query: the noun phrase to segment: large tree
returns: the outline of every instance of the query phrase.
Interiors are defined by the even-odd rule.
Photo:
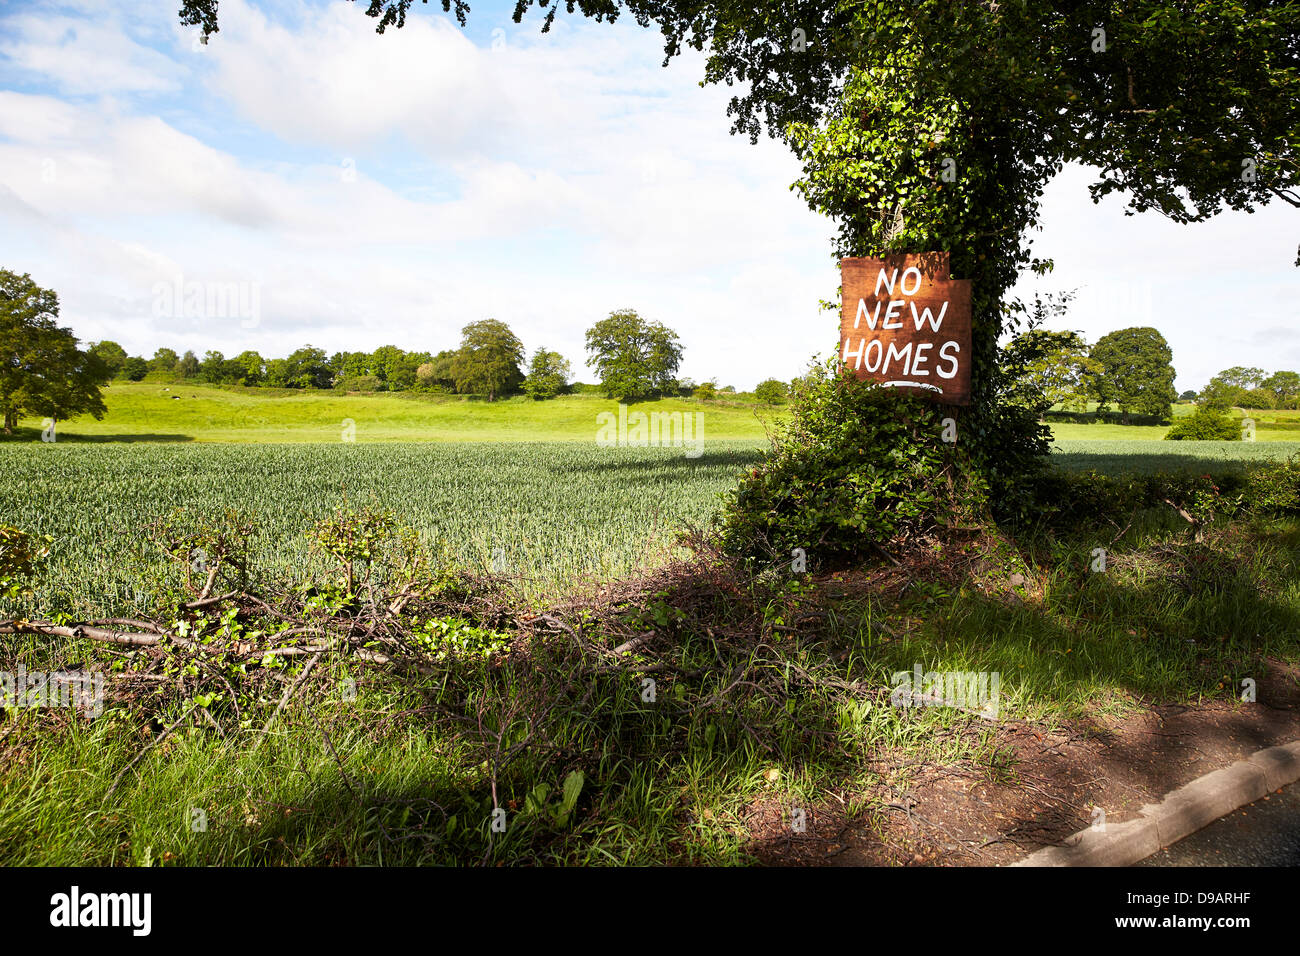
[[[1126,422],[1133,413],[1167,419],[1172,415],[1171,405],[1176,396],[1174,385],[1175,371],[1171,365],[1172,352],[1162,334],[1152,327],[1134,327],[1115,331],[1104,336],[1091,348],[1091,357],[1098,365],[1092,380],[1092,387],[1099,404],[1099,411],[1112,404],[1120,408]]]
[[[608,317],[595,323],[586,333],[586,349],[589,355],[588,364],[596,369],[607,396],[621,400],[666,394],[674,390],[676,385],[676,373],[682,359],[682,350],[677,334],[659,322],[648,322],[633,309],[611,311]]]
[[[1041,418],[1047,410],[1058,404],[1067,409],[1081,410],[1086,406],[1088,382],[1099,370],[1098,363],[1090,357],[1086,342],[1078,332],[1034,329],[1019,336],[1010,343],[1004,354],[1005,360],[1015,364],[1017,373],[1008,394],[1011,400],[1028,408]]]
[[[495,319],[487,319],[468,324],[462,330],[462,341],[450,364],[450,372],[459,393],[487,394],[488,401],[494,401],[497,396],[518,388],[524,379],[520,366],[525,357],[524,346],[505,323]]]
[[[108,366],[96,353],[80,350],[71,329],[58,326],[59,306],[57,293],[37,286],[28,274],[19,275],[7,270],[0,270],[0,410],[3,414],[4,433],[11,434],[21,415],[43,416],[58,420],[89,413],[97,419],[103,418],[105,407],[99,389],[111,379]]]

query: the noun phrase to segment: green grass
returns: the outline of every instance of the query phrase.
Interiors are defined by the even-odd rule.
[[[116,383],[103,391],[108,412],[100,422],[86,415],[58,424],[57,442],[341,442],[346,419],[354,423],[356,443],[407,441],[595,441],[600,412],[617,411],[618,403],[596,395],[576,395],[540,402],[521,396],[490,403],[476,398],[408,393],[362,395],[312,391],[174,384]],[[633,412],[695,412],[704,439],[764,439],[766,428],[783,412],[750,402],[668,399],[632,404]],[[22,441],[39,438],[40,420],[23,420]]]
[[[1014,786],[1023,776],[987,724],[948,708],[901,709],[881,702],[893,672],[912,669],[998,672],[1000,716],[1044,726],[1130,712],[1143,700],[1190,703],[1234,697],[1242,677],[1266,682],[1266,655],[1294,661],[1300,648],[1300,522],[1217,528],[1198,546],[1160,516],[1151,516],[1111,542],[1107,574],[1089,572],[1090,535],[1032,542],[1030,552],[980,550],[978,563],[956,578],[915,577],[904,592],[876,587],[834,597],[824,626],[797,633],[768,631],[759,620],[717,638],[697,626],[674,631],[664,659],[683,673],[671,682],[662,673],[658,703],[642,700],[638,675],[597,664],[584,671],[572,656],[484,674],[459,664],[430,679],[362,680],[356,701],[344,701],[329,690],[345,673],[322,675],[314,707],[289,709],[258,750],[255,732],[224,738],[198,725],[161,744],[108,791],[145,740],[130,712],[113,709],[91,724],[33,710],[10,716],[0,743],[0,858],[11,864],[361,865],[449,863],[744,864],[749,810],[804,807],[815,821],[838,813],[867,824],[908,780],[907,767],[929,762]],[[552,702],[540,740],[497,776],[499,803],[509,808],[507,833],[490,838],[488,767],[444,711],[461,709],[493,728],[508,720],[510,702],[540,691]],[[564,826],[525,810],[527,795],[543,783],[553,790],[575,769],[586,777],[575,819]],[[49,645],[4,639],[6,658],[21,653],[30,667],[50,660]],[[798,614],[806,595],[776,590],[762,617]],[[733,686],[737,673],[767,688],[761,696]],[[1028,574],[1016,600],[1006,590],[1012,570]],[[82,659],[93,650],[70,644],[56,652]],[[856,696],[835,691],[832,679],[864,690]],[[511,742],[526,729],[512,724]],[[196,809],[207,825],[193,828]]]
[[[657,705],[640,699],[640,681],[599,661],[589,670],[570,659],[490,672],[457,665],[429,679],[381,680],[362,670],[355,702],[327,692],[347,671],[323,673],[313,709],[288,708],[259,750],[245,732],[225,737],[191,726],[151,751],[109,797],[112,781],[177,712],[146,729],[138,713],[115,709],[91,723],[33,710],[0,716],[0,858],[12,864],[185,864],[745,863],[746,816],[756,805],[871,818],[882,811],[874,788],[907,780],[880,775],[881,756],[959,765],[989,779],[1017,780],[988,726],[949,709],[902,710],[836,690],[841,685],[885,689],[893,671],[923,669],[1000,672],[1002,715],[1046,724],[1131,709],[1140,701],[1230,698],[1241,676],[1261,677],[1266,655],[1294,661],[1300,651],[1300,522],[1213,528],[1204,545],[1192,545],[1173,511],[1140,516],[1114,541],[1115,528],[990,550],[955,579],[916,577],[904,592],[826,594],[824,624],[793,632],[770,625],[799,619],[808,599],[798,588],[766,594],[755,616],[735,610],[749,596],[725,591],[710,623],[673,630],[664,662],[686,675],[663,683]],[[113,387],[105,422],[69,422],[52,445],[27,432],[0,450],[0,520],[55,538],[47,572],[33,601],[0,606],[0,616],[63,614],[76,618],[165,615],[177,573],[148,538],[148,524],[179,506],[210,512],[234,507],[257,518],[253,577],[265,585],[299,582],[320,572],[303,530],[342,503],[384,505],[464,565],[505,571],[529,600],[545,602],[583,578],[616,579],[663,562],[681,525],[706,521],[740,470],[758,458],[763,431],[751,406],[676,402],[638,406],[703,412],[707,452],[692,460],[679,449],[601,448],[594,443],[596,412],[614,404],[590,397],[495,403],[179,387],[180,401],[149,385]],[[511,702],[541,693],[555,703],[538,746],[528,748],[500,779],[501,799],[522,806],[537,784],[558,788],[569,770],[587,775],[575,821],[566,827],[513,809],[505,837],[486,834],[491,795],[486,764],[447,712],[523,733],[508,715]],[[1255,443],[1078,440],[1057,435],[1056,462],[1104,471],[1225,468],[1300,451],[1300,442],[1264,438]],[[112,657],[88,642],[3,637],[3,667],[107,666]],[[698,581],[655,597],[670,609],[707,584]],[[1088,573],[1090,550],[1101,544],[1110,552],[1107,574]],[[735,675],[763,683],[769,697],[735,688]],[[357,422],[356,444],[338,440],[343,417]],[[1016,571],[1029,579],[1013,600],[1005,582]],[[204,811],[207,829],[194,830],[192,810]]]
[[[1206,441],[1123,440],[1058,440],[1053,445],[1053,461],[1062,466],[1079,470],[1090,469],[1108,473],[1127,472],[1150,473],[1161,471],[1194,470],[1199,472],[1238,469],[1250,462],[1285,459],[1300,452],[1300,441],[1240,442]]]
[[[1149,425],[1124,425],[1101,422],[1085,423],[1049,421],[1053,437],[1058,441],[1162,440],[1169,426]],[[1251,410],[1231,409],[1228,414],[1237,419],[1251,418],[1256,424],[1256,442],[1281,442],[1300,443],[1300,410]],[[1196,406],[1189,404],[1173,405],[1174,419],[1190,415]],[[1095,410],[1095,405],[1089,405],[1089,411]],[[1170,442],[1169,445],[1187,444]]]

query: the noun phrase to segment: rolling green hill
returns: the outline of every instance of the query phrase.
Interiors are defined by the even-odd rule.
[[[340,440],[347,420],[355,424],[355,442],[400,441],[595,441],[600,412],[617,412],[617,402],[595,395],[574,395],[541,402],[523,396],[492,402],[460,396],[395,393],[364,394],[178,384],[171,385],[115,383],[103,391],[108,411],[102,422],[85,415],[58,424],[57,441],[323,442]],[[748,402],[703,402],[690,399],[669,399],[629,405],[631,411],[698,413],[704,439],[764,439],[766,429],[784,410]],[[29,441],[39,437],[40,419],[25,419],[15,437]]]

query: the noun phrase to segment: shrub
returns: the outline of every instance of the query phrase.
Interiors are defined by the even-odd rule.
[[[796,547],[819,559],[854,557],[982,517],[987,505],[986,488],[954,445],[942,441],[944,411],[934,404],[844,374],[805,379],[797,386],[792,419],[783,424],[766,459],[744,477],[727,498],[719,525],[723,550],[742,557],[784,561]]]
[[[1241,440],[1241,425],[1223,410],[1203,404],[1191,414],[1178,420],[1165,435],[1165,440],[1208,440],[1237,441]]]
[[[373,392],[379,391],[383,387],[383,383],[377,376],[370,374],[343,378],[335,386],[336,390],[342,391]]]
[[[1146,509],[1167,508],[1171,504],[1186,511],[1198,521],[1236,514],[1241,508],[1246,479],[1242,473],[1232,471],[1214,475],[1183,472],[1147,474],[1105,474],[1092,471],[1072,472],[1052,468],[1037,482],[1036,509],[1047,524],[1062,529],[1107,525]]]
[[[1252,470],[1247,478],[1244,495],[1245,503],[1250,510],[1261,514],[1295,516],[1300,515],[1300,453],[1283,462],[1274,463]]]
[[[774,379],[768,379],[758,384],[754,390],[755,399],[759,402],[771,405],[778,405],[785,404],[788,399],[788,387],[784,382]]]
[[[35,576],[48,556],[51,540],[47,537],[38,537],[12,526],[0,524],[0,595],[16,598],[29,593],[26,580]]]

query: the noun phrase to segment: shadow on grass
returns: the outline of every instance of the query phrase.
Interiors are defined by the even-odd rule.
[[[651,468],[685,472],[702,467],[734,467],[738,469],[751,467],[757,463],[762,456],[762,450],[757,447],[753,450],[733,448],[709,451],[706,444],[703,453],[696,457],[688,457],[686,448],[663,448],[661,456],[647,457],[645,448],[617,448],[601,449],[609,454],[593,459],[587,459],[566,465],[566,471],[597,473],[624,473],[631,474]]]
[[[59,432],[53,444],[153,443],[182,443],[195,441],[194,436],[184,434],[162,433],[131,433],[90,435]],[[11,435],[0,435],[0,442],[29,443],[34,442],[43,443],[42,430],[34,428],[19,428]]]

